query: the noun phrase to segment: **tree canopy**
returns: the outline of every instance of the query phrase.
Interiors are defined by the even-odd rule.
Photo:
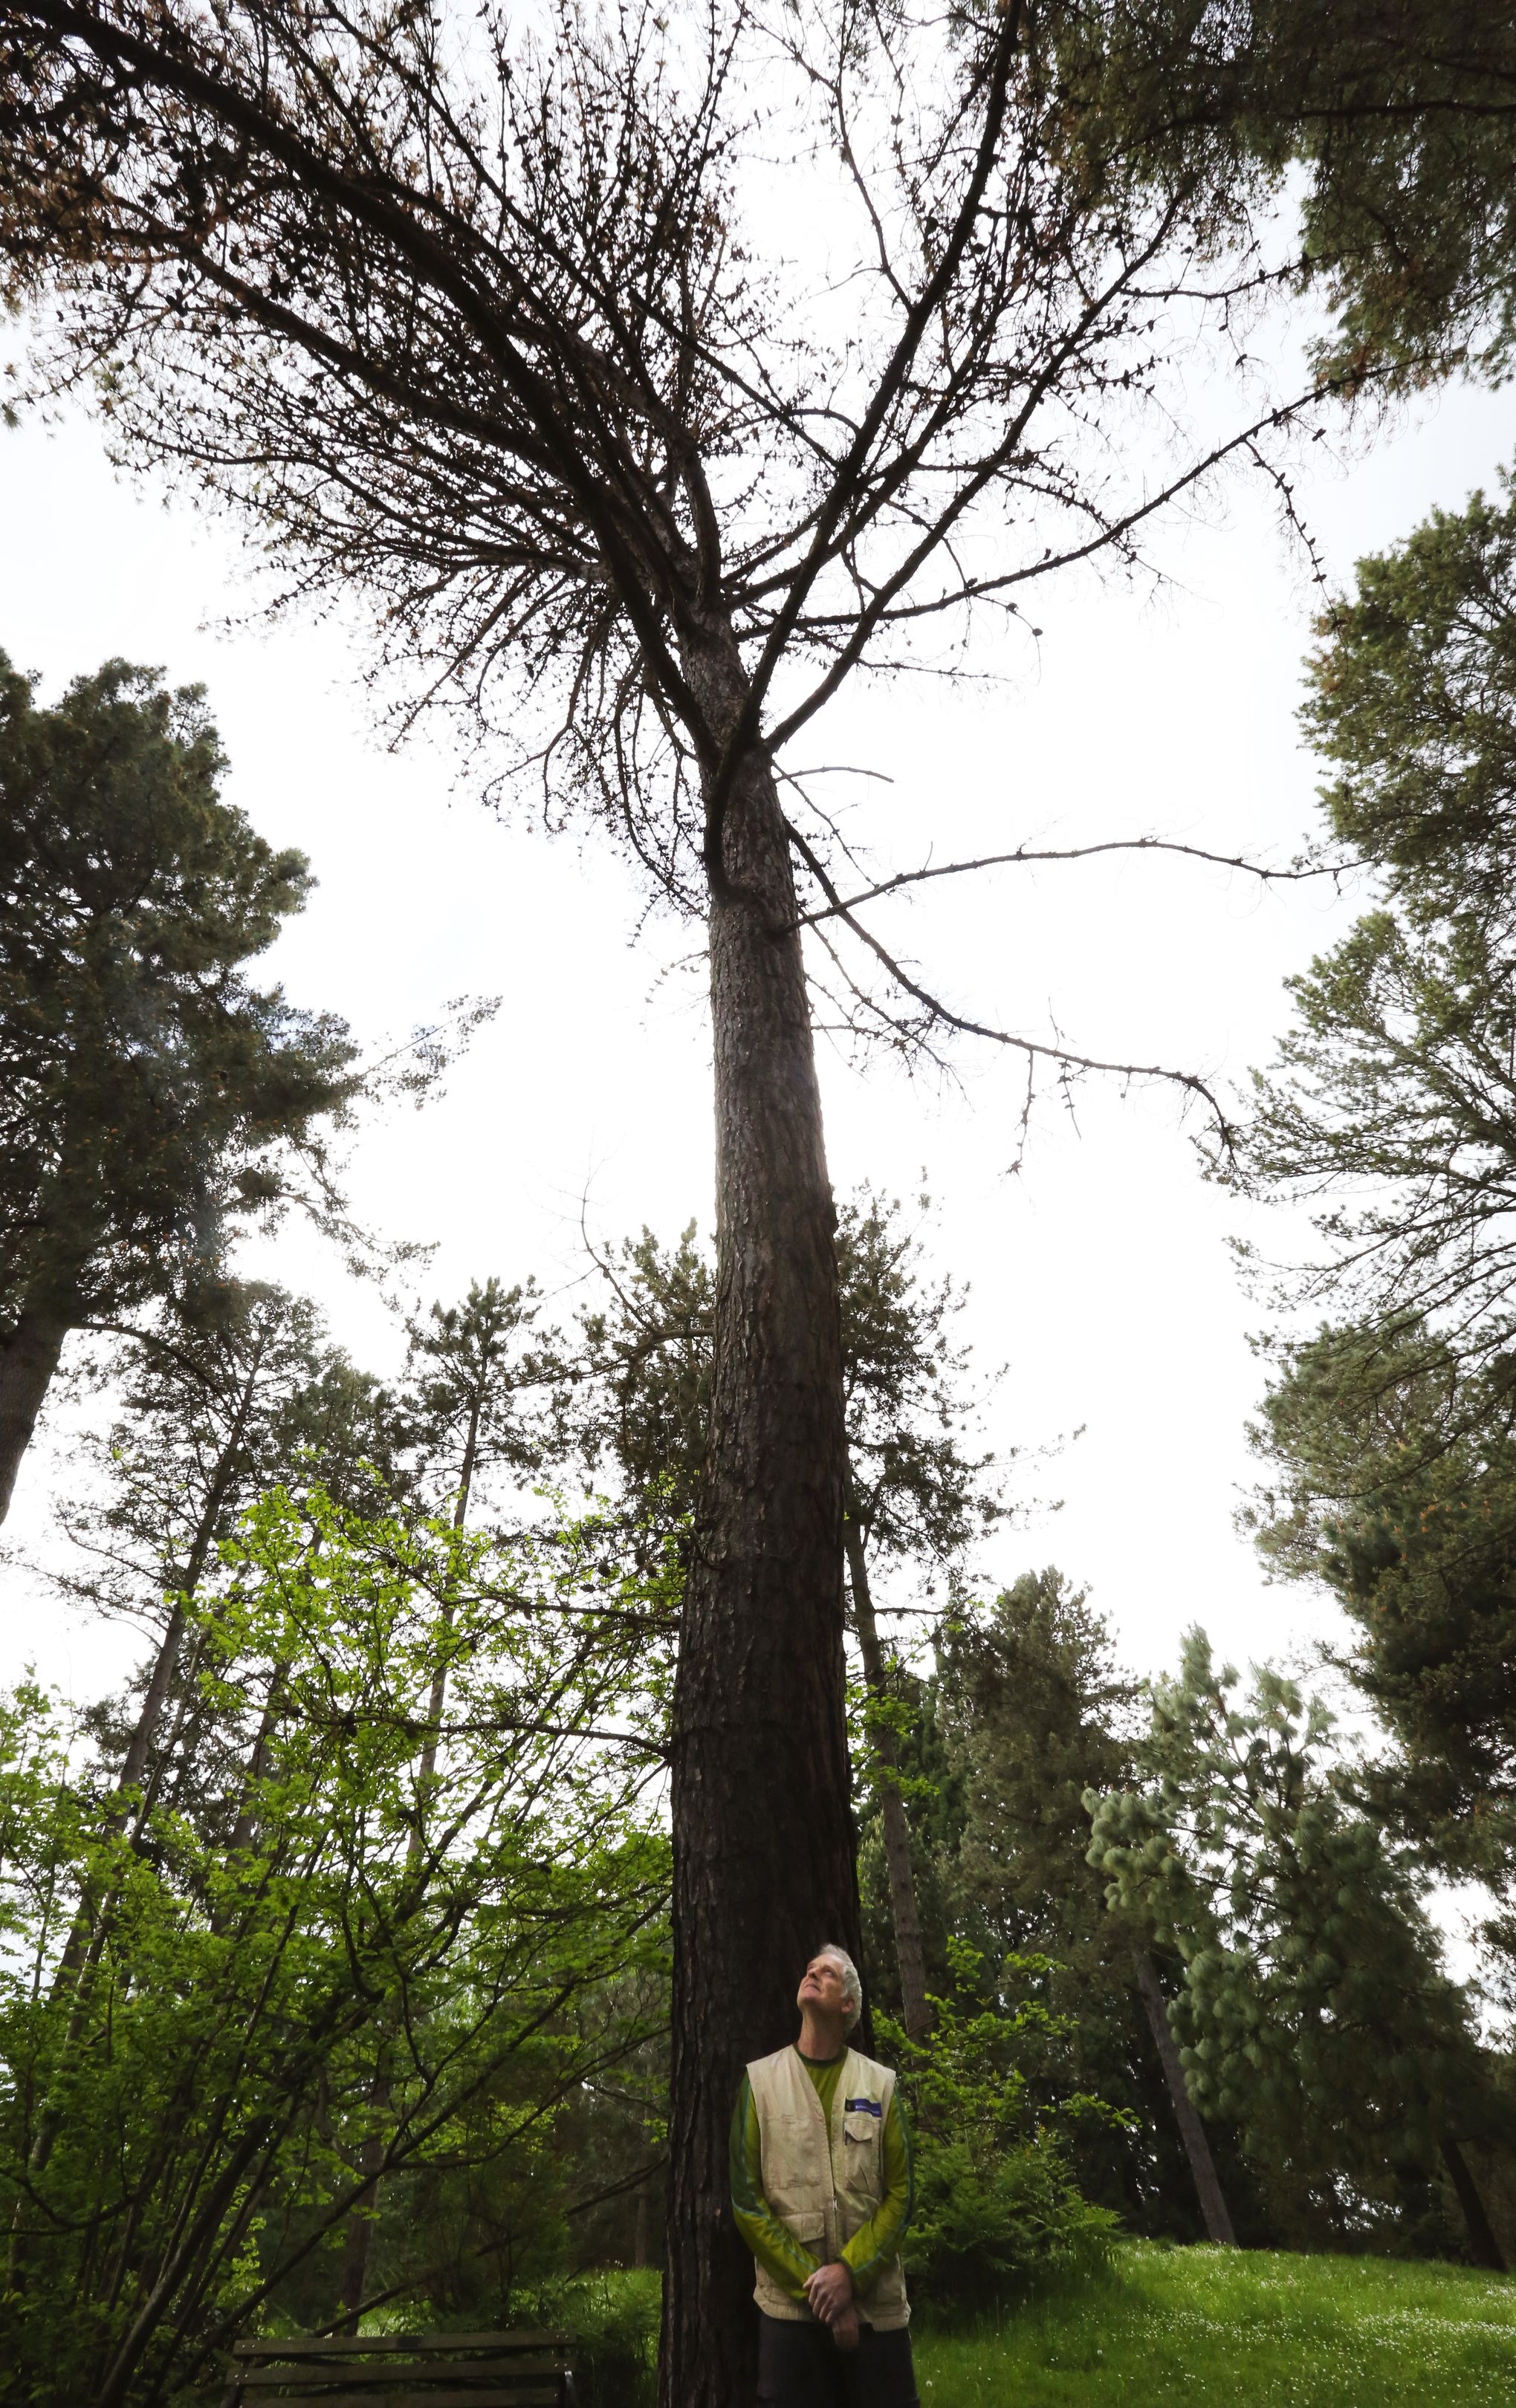
[[[1413,388],[1464,367],[1498,379],[1508,371],[1516,326],[1516,211],[1511,201],[1516,33],[1508,11],[1466,0],[1450,7],[1433,0],[1262,1],[1243,11],[1210,0],[1071,0],[1035,14],[1081,100],[1138,134],[1141,152],[1164,165],[1200,147],[1222,154],[1237,180],[1275,193],[1289,176],[1300,196],[1300,245],[1291,277],[1323,301],[1335,319],[1318,351],[1351,390],[1367,378]]]
[[[1350,1299],[1354,1312],[1400,1326],[1430,1317],[1462,1358],[1487,1359],[1506,1343],[1510,1286],[1512,874],[1516,871],[1516,500],[1475,495],[1462,512],[1437,512],[1400,546],[1359,564],[1354,594],[1333,600],[1320,620],[1304,724],[1336,773],[1321,796],[1333,835],[1372,872],[1379,898],[1338,947],[1289,984],[1297,1017],[1273,1069],[1256,1079],[1256,1110],[1240,1154],[1246,1178],[1265,1193],[1329,1199],[1321,1232],[1329,1243],[1313,1291]]]
[[[1296,1017],[1273,1067],[1255,1081],[1255,1115],[1238,1152],[1239,1174],[1263,1195],[1316,1201],[1320,1254],[1282,1282],[1282,1301],[1329,1307],[1332,1319],[1305,1337],[1278,1342],[1256,1440],[1271,1479],[1256,1513],[1268,1559],[1287,1574],[1325,1579],[1357,1626],[1350,1669],[1394,1734],[1398,1762],[1384,1802],[1457,1860],[1502,1883],[1509,1879],[1516,1723],[1510,1679],[1513,1585],[1512,1342],[1516,1340],[1514,996],[1516,978],[1516,505],[1509,491],[1434,515],[1394,549],[1359,563],[1355,588],[1324,613],[1305,718],[1334,774],[1322,798],[1333,832],[1373,873],[1375,902],[1343,941],[1292,984]]]
[[[32,684],[0,659],[0,1512],[68,1328],[119,1322],[149,1299],[219,1280],[228,1222],[276,1200],[300,1149],[319,1160],[322,1131],[354,1094],[355,1049],[341,1020],[293,1008],[280,989],[251,984],[246,968],[304,901],[310,877],[302,855],[271,848],[219,793],[226,763],[198,689],[169,693],[152,672],[117,661],[77,681],[54,708],[38,706]]]

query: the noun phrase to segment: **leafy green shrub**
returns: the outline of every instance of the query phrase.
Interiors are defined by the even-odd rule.
[[[1118,2226],[1112,2212],[1086,2201],[1077,2190],[1056,2136],[1046,2133],[998,2149],[965,2140],[924,2143],[917,2154],[917,2203],[905,2251],[913,2277],[918,2277],[929,2304],[958,2310],[984,2307],[1034,2273],[1092,2270],[1108,2258]]]
[[[573,2363],[579,2408],[654,2408],[657,2390],[657,2357],[662,2279],[656,2269],[606,2272],[548,2286],[531,2295],[529,2308],[523,2293],[513,2295],[512,2321],[565,2329],[575,2335]]]
[[[1028,2042],[1058,2037],[1059,2019],[1034,2001],[977,2005],[969,1995],[982,1985],[982,1958],[962,1942],[948,1942],[958,1999],[933,1999],[934,2028],[921,2044],[882,2016],[877,2023],[884,2047],[899,2070],[914,2136],[916,2200],[903,2255],[930,2304],[956,2311],[982,2308],[1033,2276],[1094,2270],[1106,2261],[1119,2229],[1116,2215],[1082,2198],[1063,2154],[1062,2128],[1076,2118],[1123,2119],[1097,2098],[1070,2094],[1051,2108],[1034,2105],[1018,2057]],[[998,1987],[1048,1971],[1045,1958],[1008,1957]]]

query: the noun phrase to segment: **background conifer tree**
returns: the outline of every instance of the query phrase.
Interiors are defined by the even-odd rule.
[[[228,1223],[279,1200],[300,1155],[320,1186],[323,1133],[355,1092],[355,1051],[344,1022],[292,1008],[279,989],[253,986],[245,969],[304,901],[310,876],[301,854],[271,848],[219,794],[226,761],[198,689],[168,693],[152,672],[116,662],[76,682],[53,709],[38,707],[32,685],[0,656],[0,1519],[69,1330],[120,1324],[154,1299],[196,1286],[204,1306],[214,1287]]]
[[[1146,1786],[1094,1797],[1092,1854],[1119,1905],[1143,1915],[1184,1960],[1184,1986],[1175,2005],[1189,2085],[1199,2107],[1238,2120],[1281,2218],[1299,2239],[1346,2239],[1375,2208],[1426,2189],[1445,2167],[1476,2262],[1504,2263],[1463,2146],[1510,2124],[1474,2028],[1470,2001],[1443,1968],[1440,1942],[1421,1899],[1414,1860],[1393,1848],[1326,1753],[1331,1715],[1269,1668],[1260,1670],[1246,1699],[1232,1668],[1216,1669],[1203,1633],[1190,1634],[1179,1674],[1154,1685],[1151,1726],[1140,1753]]]

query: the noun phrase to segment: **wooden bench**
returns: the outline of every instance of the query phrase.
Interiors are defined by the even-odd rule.
[[[568,2358],[570,2338],[562,2332],[510,2332],[324,2337],[300,2336],[239,2342],[234,2345],[222,2408],[276,2408],[276,2402],[304,2403],[304,2408],[574,2408],[575,2391]]]

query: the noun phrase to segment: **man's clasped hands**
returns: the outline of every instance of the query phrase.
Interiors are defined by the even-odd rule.
[[[813,2315],[828,2326],[836,2347],[847,2351],[859,2346],[859,2329],[850,2271],[845,2262],[838,2260],[818,2267],[807,2279],[804,2287]]]

